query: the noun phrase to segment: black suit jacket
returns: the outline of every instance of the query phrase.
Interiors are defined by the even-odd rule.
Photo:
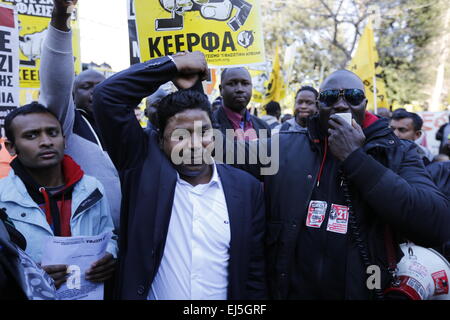
[[[175,64],[165,57],[137,64],[109,78],[97,86],[94,93],[94,113],[107,150],[120,173],[123,190],[119,244],[119,263],[117,297],[123,299],[146,299],[153,280],[158,270],[163,254],[173,203],[176,181],[176,171],[169,160],[159,147],[158,133],[152,130],[142,130],[134,114],[134,106],[164,83],[172,79],[178,73]],[[265,224],[264,217],[264,205],[261,185],[250,175],[226,165],[218,164],[217,168],[223,187],[230,220],[231,236],[230,249],[228,299],[266,299],[266,285],[263,242]]]

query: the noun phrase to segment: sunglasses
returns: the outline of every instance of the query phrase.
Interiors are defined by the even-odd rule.
[[[331,89],[325,90],[319,93],[318,101],[330,107],[338,101],[341,96],[349,103],[354,106],[356,106],[362,103],[366,97],[363,90],[359,89]]]

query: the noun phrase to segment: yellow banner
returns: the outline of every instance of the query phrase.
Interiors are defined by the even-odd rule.
[[[372,25],[371,21],[369,20],[359,41],[357,49],[354,56],[348,66],[348,69],[358,75],[362,80],[365,86],[365,93],[368,100],[368,109],[372,110],[375,108],[374,101],[374,90],[376,90],[377,99],[376,108],[384,107],[389,109],[389,105],[387,99],[385,84],[381,76],[382,72],[382,68],[378,64],[379,59],[375,43]],[[374,84],[374,80],[376,79],[375,87]]]
[[[284,98],[286,94],[286,87],[284,79],[280,65],[279,52],[279,48],[277,44],[272,64],[272,70],[270,74],[263,70],[249,70],[250,74],[252,78],[253,89],[252,94],[252,101],[260,103],[264,105],[272,101],[280,102]]]
[[[203,51],[210,67],[233,66],[239,66],[264,63],[265,59],[264,46],[260,16],[260,6],[258,0],[225,0],[221,1],[197,0],[135,0],[136,21],[141,57],[141,61],[147,60],[176,53],[182,51]]]
[[[253,70],[249,70],[249,72],[252,78],[252,83],[253,87],[252,94],[252,99],[251,101],[260,103],[264,103],[266,99],[265,100],[265,96],[269,82],[270,76],[265,70],[255,70],[251,69]]]
[[[273,61],[272,71],[267,90],[265,97],[265,101],[262,103],[268,103],[272,101],[280,102],[284,97],[285,95],[285,86],[284,79],[280,65],[279,52],[279,48],[278,44],[277,44]]]
[[[19,52],[20,57],[19,78],[21,88],[40,88],[40,80],[39,75],[40,59],[43,41],[45,37],[46,30],[50,21],[53,5],[53,1],[47,0],[39,0],[19,2],[12,0],[0,0],[0,2],[15,5],[17,9],[20,24],[19,37]],[[75,65],[75,71],[77,74],[81,72],[80,46],[80,35],[76,9],[72,18],[73,42],[73,46]],[[21,104],[23,104],[22,97],[28,95],[24,93],[21,97]]]

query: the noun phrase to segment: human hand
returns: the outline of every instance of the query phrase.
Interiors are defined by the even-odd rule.
[[[104,282],[112,276],[115,269],[116,264],[116,260],[111,253],[106,253],[104,257],[97,261],[92,264],[90,269],[86,271],[86,279],[93,282]]]
[[[173,55],[172,57],[176,66],[178,71],[178,75],[172,80],[177,87],[177,88],[186,89],[192,87],[198,80],[202,80],[206,79],[208,72],[208,68],[206,60],[203,53],[199,51],[193,52],[183,52]]]
[[[68,274],[67,271],[68,266],[66,265],[49,265],[45,266],[42,266],[43,270],[54,280],[54,282],[56,289],[60,289],[58,288],[67,280],[66,278]]]
[[[330,149],[334,156],[341,161],[343,161],[354,151],[364,145],[365,136],[361,128],[353,118],[352,121],[352,127],[347,123],[341,117],[336,115],[332,115],[328,122],[329,126],[328,133],[329,133],[328,142]]]
[[[54,5],[52,14],[51,23],[52,26],[59,30],[66,31],[70,31],[70,21],[71,15],[76,5],[78,0],[53,0]]]

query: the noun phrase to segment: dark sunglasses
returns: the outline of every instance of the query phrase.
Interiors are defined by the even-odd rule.
[[[362,103],[366,97],[363,90],[359,89],[330,89],[328,90],[324,90],[319,93],[318,101],[325,104],[330,107],[338,101],[341,96],[349,103],[354,106],[356,106]]]

